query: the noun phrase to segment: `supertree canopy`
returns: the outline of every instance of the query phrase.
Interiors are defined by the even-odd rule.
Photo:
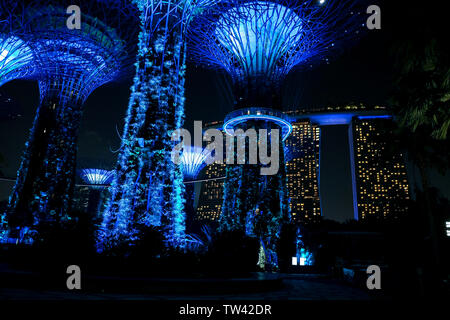
[[[291,130],[289,123],[277,109],[281,109],[281,87],[286,76],[296,66],[312,66],[315,61],[326,60],[344,40],[354,38],[363,28],[363,18],[353,0],[320,2],[309,0],[305,1],[287,0],[258,1],[252,0],[228,0],[220,3],[194,18],[189,36],[191,56],[194,62],[213,68],[226,71],[233,81],[235,94],[235,110],[225,118],[224,129],[227,134],[233,134],[235,129],[280,129],[279,146],[283,146],[282,142],[289,134]],[[267,268],[277,268],[276,248],[282,222],[288,218],[287,193],[285,185],[284,148],[280,147],[279,152],[279,170],[275,175],[261,176],[258,169],[259,164],[227,165],[227,176],[224,188],[224,202],[220,228],[225,229],[245,228],[246,232],[261,238]]]
[[[87,205],[87,213],[97,222],[98,217],[104,194],[105,187],[110,184],[113,175],[113,171],[103,169],[93,168],[80,169],[79,174],[83,181],[88,185],[89,189],[89,193]]]
[[[194,17],[204,9],[214,4],[216,0],[134,0],[141,12],[141,26],[135,76],[122,137],[122,142],[115,175],[112,184],[110,198],[107,203],[101,228],[98,235],[98,251],[104,251],[123,244],[132,245],[139,240],[143,228],[150,226],[160,227],[169,246],[183,248],[185,243],[185,215],[183,211],[184,202],[183,195],[184,189],[182,168],[172,163],[170,153],[172,149],[171,132],[181,127],[184,117],[185,46],[185,33],[186,27]]]
[[[0,3],[0,86],[13,79],[28,78],[36,74],[36,60],[33,52],[28,43],[21,38],[25,34],[29,31],[29,17],[25,11],[25,7],[30,8],[36,6],[36,2],[30,2],[26,5],[23,3],[11,0],[2,0]]]
[[[102,169],[89,168],[85,168],[80,170],[80,175],[84,182],[88,184],[93,186],[100,185],[105,185],[109,184],[113,175],[113,171]]]
[[[38,7],[24,7],[29,23],[29,32],[23,34],[22,39],[32,50],[37,59],[38,72],[33,78],[38,80],[40,92],[40,102],[19,171],[15,187],[11,196],[7,212],[12,237],[26,226],[31,227],[31,231],[37,231],[41,225],[61,225],[69,219],[70,201],[74,186],[77,139],[83,104],[93,90],[106,83],[120,79],[131,72],[136,48],[138,24],[137,11],[124,0],[97,0],[85,2],[81,6],[81,29],[69,29],[67,25],[68,16],[66,12],[72,1],[51,1],[41,0]]]
[[[183,173],[186,180],[193,180],[197,177],[200,172],[206,165],[206,160],[209,154],[208,150],[198,147],[188,147],[190,148],[184,149],[180,157],[182,168]]]
[[[210,152],[209,150],[202,148],[193,146],[189,146],[184,148],[180,157],[181,165],[185,181],[185,190],[184,194],[185,206],[184,210],[185,212],[185,221],[186,229],[188,232],[192,230],[195,223],[195,211],[194,207],[195,197],[195,180],[200,172],[206,165],[206,161]]]
[[[244,0],[228,0],[210,8],[194,18],[189,36],[191,44],[190,55],[193,61],[209,67],[224,70],[232,77],[236,91],[236,107],[255,107],[256,102],[261,107],[280,108],[279,90],[287,74],[296,66],[311,66],[318,61],[327,61],[343,41],[354,38],[364,30],[362,14],[358,10],[363,9],[356,6],[356,1],[348,0],[341,1],[331,0],[321,3],[315,0],[298,1],[292,0],[254,1]]]

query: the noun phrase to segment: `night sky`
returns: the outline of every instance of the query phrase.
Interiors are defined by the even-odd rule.
[[[431,16],[436,20],[436,14],[445,12],[444,8],[415,7],[408,1],[394,1],[386,2],[375,1],[369,4],[380,4],[382,18],[382,30],[368,31],[367,35],[356,45],[345,50],[328,65],[322,65],[310,70],[297,70],[289,75],[284,92],[283,100],[285,109],[292,109],[356,103],[387,105],[390,92],[392,88],[392,77],[393,60],[391,54],[393,41],[404,33],[411,33],[422,24],[427,24]],[[120,147],[120,140],[130,89],[131,79],[125,83],[105,85],[92,93],[86,102],[79,138],[78,167],[98,167],[113,168],[117,153],[113,152]],[[21,117],[14,120],[0,120],[0,172],[7,177],[15,177],[33,119],[38,102],[38,88],[36,82],[24,81],[13,81],[0,88],[3,93],[12,98]],[[324,129],[329,138],[322,141],[322,152],[321,189],[323,210],[342,217],[352,210],[350,202],[341,199],[351,199],[350,171],[350,163],[344,160],[348,157],[348,147],[346,137],[346,128],[337,126]],[[186,128],[190,128],[195,120],[206,122],[221,120],[232,107],[232,97],[227,78],[216,72],[189,65],[186,83]],[[433,183],[439,187],[446,196],[450,197],[449,178],[433,174]],[[6,199],[12,187],[12,183],[0,181],[0,200]],[[426,10],[434,10],[432,16]]]

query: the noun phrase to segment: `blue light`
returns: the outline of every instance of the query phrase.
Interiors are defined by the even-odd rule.
[[[184,185],[182,168],[172,163],[169,150],[174,146],[167,133],[182,127],[184,119],[184,88],[186,67],[185,60],[185,28],[197,14],[202,13],[205,8],[214,5],[218,0],[176,0],[172,2],[165,1],[133,0],[140,12],[139,42],[136,63],[136,71],[129,101],[118,161],[118,171],[115,175],[110,190],[110,196],[103,212],[103,221],[99,231],[97,247],[99,251],[114,247],[119,244],[131,244],[142,236],[135,226],[147,227],[152,226],[161,226],[166,245],[184,249],[185,243]],[[190,161],[186,160],[190,167],[194,164]],[[188,170],[189,175],[197,170]]]
[[[247,74],[269,74],[276,69],[277,63],[281,57],[293,49],[301,39],[302,35],[302,21],[298,15],[292,10],[279,4],[271,2],[255,2],[244,3],[242,6],[233,8],[224,13],[218,22],[215,32],[218,40],[224,47],[233,52],[241,67],[245,69]]]
[[[322,126],[331,125],[347,125],[350,123],[352,119],[355,115],[354,113],[330,113],[326,114],[314,114],[310,116],[309,117],[312,122]]]
[[[46,1],[32,1],[24,4],[15,0],[3,0],[0,6],[0,84],[12,78],[26,77],[38,81],[40,93],[40,101],[14,188],[9,200],[8,211],[10,216],[18,215],[19,219],[14,219],[16,225],[10,225],[10,231],[30,227],[30,234],[41,237],[36,231],[45,216],[46,222],[62,226],[70,217],[70,199],[73,191],[78,130],[81,121],[84,102],[93,90],[108,82],[118,80],[132,70],[137,38],[137,10],[125,0],[108,1],[104,0],[87,1],[82,10],[82,26],[80,30],[68,30],[67,23],[66,5],[51,5]],[[83,179],[94,186],[107,182],[104,173],[89,173]],[[14,12],[14,23],[8,23],[8,15],[12,15],[9,9]],[[6,15],[8,39],[3,38]],[[25,24],[15,31],[16,24]],[[9,10],[2,10],[5,3]],[[52,119],[52,124],[48,126],[48,119]]]
[[[233,135],[233,131],[236,125],[247,121],[256,120],[263,120],[273,122],[281,127],[282,135],[282,139],[283,141],[289,136],[292,131],[292,125],[287,121],[281,118],[273,116],[263,115],[244,115],[240,116],[227,120],[223,126],[224,131],[229,135]]]
[[[191,52],[190,59],[209,68],[217,68],[225,70],[229,73],[235,83],[245,86],[250,78],[258,78],[262,79],[260,84],[279,87],[285,77],[294,66],[300,65],[311,66],[314,61],[330,61],[324,58],[334,53],[341,42],[352,38],[361,30],[361,23],[365,21],[362,15],[350,15],[350,11],[355,11],[357,1],[351,0],[330,1],[326,6],[317,0],[294,1],[288,0],[256,1],[244,1],[236,0],[222,2],[217,6],[205,10],[202,15],[195,18],[189,32],[191,40]]]
[[[0,86],[8,81],[19,78],[24,78],[32,75],[35,69],[34,66],[34,57],[32,51],[28,45],[18,37],[12,36],[5,36],[0,33]]]
[[[370,115],[366,116],[358,116],[358,119],[362,120],[367,119],[392,119],[392,116],[390,115]]]
[[[185,178],[190,179],[195,179],[200,171],[201,171],[206,164],[205,161],[210,153],[208,150],[197,147],[186,147],[188,148],[182,151],[181,158],[182,168]]]
[[[93,185],[105,185],[109,183],[113,177],[114,171],[110,171],[101,169],[82,169],[80,175],[83,180],[87,183]]]

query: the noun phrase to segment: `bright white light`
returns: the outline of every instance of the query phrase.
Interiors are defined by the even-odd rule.
[[[185,177],[189,179],[195,179],[200,171],[206,164],[205,162],[210,153],[209,150],[196,147],[187,147],[182,153],[180,158],[182,165],[182,169]]]
[[[301,266],[305,266],[306,262],[306,258],[302,258],[301,256],[299,265]]]
[[[325,2],[325,0],[319,0],[319,4],[324,4]]]
[[[0,55],[0,61],[3,61],[5,59],[9,52],[8,50],[4,49]]]
[[[108,184],[113,175],[113,171],[104,170],[102,169],[82,169],[81,172],[81,176],[84,181],[89,184],[96,185],[101,185]]]
[[[297,265],[297,257],[292,257],[292,265]]]

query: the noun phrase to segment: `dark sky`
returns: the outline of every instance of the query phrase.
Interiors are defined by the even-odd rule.
[[[393,61],[390,48],[393,40],[399,37],[399,30],[410,34],[420,27],[419,23],[426,24],[433,20],[440,19],[434,16],[444,12],[444,8],[416,7],[409,1],[374,1],[370,4],[380,4],[382,19],[382,30],[368,31],[367,35],[356,45],[347,49],[338,57],[332,60],[330,65],[322,65],[310,70],[301,70],[293,72],[289,75],[283,96],[285,109],[303,108],[351,103],[358,103],[386,105],[392,86],[392,75]],[[113,167],[117,153],[112,152],[120,147],[119,134],[122,130],[128,101],[130,82],[119,84],[108,84],[94,91],[88,99],[85,108],[79,139],[78,162],[79,167]],[[38,89],[36,83],[27,81],[14,81],[5,85],[0,89],[14,100],[23,114],[19,120],[0,121],[0,153],[3,157],[0,163],[0,169],[5,176],[11,177],[15,176],[38,102]],[[216,72],[189,65],[186,83],[186,128],[190,128],[194,120],[206,122],[223,119],[224,115],[232,109],[232,96],[226,77]],[[345,139],[337,139],[345,129],[336,127],[325,129],[329,137],[323,141],[323,149],[327,154],[322,154],[322,179],[328,175],[327,183],[322,183],[322,196],[324,209],[333,207],[337,214],[345,214],[350,208],[348,202],[340,199],[351,199],[351,189],[348,184],[349,167],[344,160],[348,151]],[[449,179],[434,176],[434,181],[446,195],[450,195]],[[10,191],[12,184],[0,181],[0,200],[5,199]],[[340,160],[336,161],[336,155],[340,155]]]

